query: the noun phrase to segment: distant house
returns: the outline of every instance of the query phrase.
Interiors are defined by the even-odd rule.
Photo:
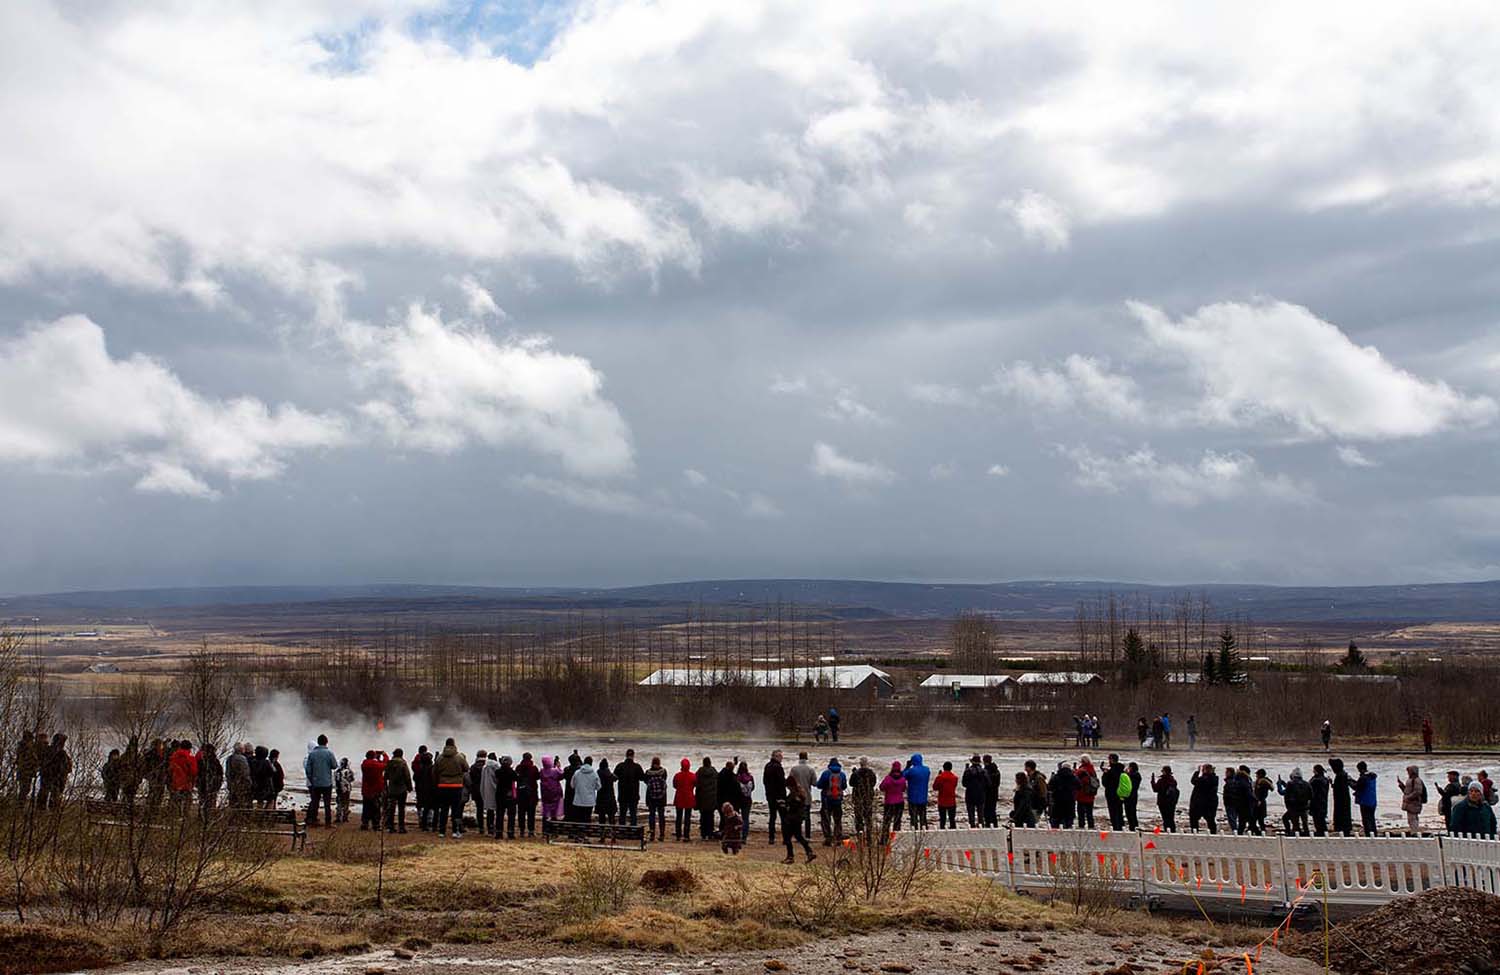
[[[880,698],[890,697],[894,689],[888,673],[868,665],[829,665],[809,668],[751,669],[679,668],[666,668],[655,671],[639,682],[639,686],[671,688],[696,687],[750,687],[768,689],[818,688],[846,692],[861,692]]]
[[[1101,685],[1105,682],[1098,673],[1086,672],[1027,672],[1016,677],[1019,690],[1034,694],[1055,694],[1066,688]]]
[[[1016,687],[1016,679],[1006,675],[993,675],[937,673],[925,678],[918,686],[918,698],[930,701],[960,701],[997,700],[1011,697]]]

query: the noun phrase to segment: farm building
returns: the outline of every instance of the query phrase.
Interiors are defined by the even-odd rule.
[[[1096,673],[1088,672],[1026,672],[1017,677],[1018,690],[1033,694],[1054,694],[1066,688],[1104,684],[1103,678]]]
[[[893,686],[888,673],[867,665],[828,665],[823,667],[732,670],[728,669],[668,668],[656,670],[638,683],[643,687],[729,687],[738,686],[775,689],[780,688],[823,688],[854,693],[862,692],[876,698],[887,698],[893,693]]]
[[[1012,676],[994,674],[990,675],[938,673],[925,678],[918,686],[918,697],[928,701],[967,702],[1004,700],[1014,693],[1017,683]]]

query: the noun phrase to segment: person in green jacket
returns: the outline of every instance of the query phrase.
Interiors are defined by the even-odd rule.
[[[1485,800],[1482,785],[1476,781],[1469,785],[1466,800],[1455,802],[1448,823],[1450,833],[1484,838],[1495,839],[1497,834],[1497,825],[1495,813]]]
[[[466,757],[457,749],[455,740],[451,737],[446,739],[444,747],[433,765],[437,811],[437,832],[440,837],[444,835],[450,816],[452,821],[451,834],[454,840],[463,836],[464,784],[469,765]]]

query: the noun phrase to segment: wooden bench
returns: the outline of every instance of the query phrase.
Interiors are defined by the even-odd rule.
[[[218,805],[216,811],[230,813],[252,832],[289,837],[293,852],[305,847],[307,832],[305,822],[299,820],[295,809],[234,808]],[[84,801],[85,811],[104,825],[123,827],[134,823],[151,828],[158,828],[167,825],[160,816],[161,809],[170,810],[173,800],[169,798],[163,800],[154,813],[144,800],[137,800],[133,807],[122,800],[113,802],[87,797]],[[199,807],[195,801],[194,810]]]
[[[565,841],[593,848],[632,848],[628,846],[621,847],[622,843],[633,844],[635,849],[645,851],[645,827],[638,825],[622,825],[552,820],[543,820],[542,831],[546,843],[551,844],[556,841]]]

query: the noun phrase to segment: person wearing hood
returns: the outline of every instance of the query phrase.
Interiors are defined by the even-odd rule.
[[[234,808],[244,808],[250,806],[253,787],[250,772],[249,758],[244,749],[243,743],[235,743],[226,765],[226,776],[229,805]],[[127,802],[133,802],[134,792],[127,781],[125,792]],[[125,755],[131,754],[129,746]],[[132,773],[127,768],[127,775]]]
[[[418,746],[418,751],[410,763],[420,830],[425,832],[432,828],[435,818],[435,781],[433,775],[433,767],[434,757],[425,744]]]
[[[378,831],[382,825],[382,808],[385,796],[385,772],[388,762],[388,756],[384,751],[368,750],[360,768],[361,778],[362,813],[360,830],[364,831],[372,828]]]
[[[961,784],[964,792],[966,813],[969,827],[976,828],[984,823],[984,809],[987,787],[985,770],[978,755],[972,755],[966,765],[961,778]]]
[[[1176,832],[1175,816],[1180,798],[1180,790],[1170,765],[1164,765],[1159,774],[1153,773],[1150,780],[1151,787],[1157,798],[1158,807],[1162,820],[1163,829],[1169,832]]]
[[[1056,770],[1048,781],[1048,791],[1050,798],[1049,822],[1051,827],[1069,829],[1073,827],[1075,821],[1076,801],[1075,797],[1078,790],[1078,779],[1070,765],[1065,762],[1059,762]]]
[[[597,767],[600,786],[595,805],[595,813],[601,824],[615,824],[618,809],[616,795],[616,775],[606,759],[601,757]]]
[[[490,831],[490,824],[487,807],[484,801],[482,789],[483,772],[488,761],[486,750],[481,749],[476,752],[476,757],[466,772],[464,784],[476,808],[476,828],[481,835]]]
[[[500,839],[503,831],[505,837],[512,840],[516,838],[517,804],[516,796],[517,788],[517,772],[510,755],[500,757],[497,769],[493,772],[495,787],[496,828],[495,833],[496,839]]]
[[[344,823],[348,821],[355,774],[346,757],[339,760],[339,765],[334,774],[335,823]]]
[[[871,768],[867,757],[861,757],[856,768],[850,776],[850,792],[855,834],[867,837],[874,828],[873,815],[876,804],[875,795],[878,782],[875,770]]]
[[[623,825],[638,825],[638,815],[644,771],[639,763],[635,759],[634,749],[627,749],[624,760],[616,764],[614,770],[617,792],[619,822]]]
[[[1407,768],[1407,779],[1401,782],[1402,796],[1402,810],[1407,813],[1408,829],[1413,833],[1420,832],[1420,815],[1428,799],[1426,786],[1420,776],[1418,767],[1410,764]]]
[[[463,837],[464,797],[465,780],[470,768],[467,758],[457,749],[455,738],[449,737],[433,765],[435,803],[437,812],[436,831],[441,838],[448,831],[450,818],[452,838],[457,839]]]
[[[952,761],[944,761],[941,770],[933,780],[933,790],[937,795],[937,804],[939,820],[939,829],[956,829],[957,792],[959,784],[959,778],[953,771]]]
[[[768,845],[775,845],[777,824],[784,812],[786,793],[786,771],[782,764],[783,754],[780,749],[775,749],[763,769],[761,781],[769,811],[768,818]]]
[[[500,828],[498,820],[496,799],[497,793],[496,773],[499,768],[498,758],[492,751],[484,754],[477,779],[474,783],[474,789],[476,793],[477,823],[480,835],[495,835]],[[471,778],[474,775],[471,767]]]
[[[817,780],[818,776],[809,763],[809,757],[807,751],[800,751],[798,761],[788,772],[788,776],[796,778],[803,788],[804,793],[809,797],[804,814],[803,827],[803,835],[810,837],[811,833],[811,802],[812,790]]]
[[[564,798],[563,771],[556,764],[554,757],[543,756],[541,760],[541,768],[538,775],[540,803],[543,822],[562,819],[564,811]]]
[[[589,755],[572,775],[574,821],[584,823],[592,820],[602,786],[601,778],[593,763],[593,758]]]
[[[317,810],[320,802],[323,808],[325,825],[332,826],[334,821],[332,812],[333,774],[339,763],[328,745],[328,737],[320,733],[313,748],[309,750],[304,760],[304,773],[310,796],[306,818],[309,829],[317,824]]]
[[[1332,827],[1334,833],[1347,837],[1352,835],[1353,827],[1351,799],[1354,787],[1352,782],[1345,769],[1343,760],[1339,758],[1331,758],[1329,764],[1333,772],[1330,790],[1332,795],[1333,817]]]
[[[649,766],[642,775],[648,818],[647,840],[665,842],[665,814],[668,796],[668,774],[659,756],[653,756]]]
[[[1283,830],[1288,835],[1309,836],[1308,815],[1313,795],[1311,786],[1304,780],[1300,767],[1294,767],[1290,773],[1290,781],[1284,782],[1278,777],[1276,789],[1283,799],[1285,810],[1282,820]]]
[[[716,778],[716,789],[719,805],[727,803],[733,806],[737,805],[741,790],[737,779],[736,762],[732,759],[727,759],[724,766],[718,771]],[[718,830],[722,834],[724,828],[721,816]]]
[[[1360,810],[1363,835],[1369,837],[1377,836],[1378,832],[1376,817],[1377,801],[1377,773],[1369,769],[1365,761],[1359,761],[1355,767],[1359,774],[1354,786],[1355,799]]]
[[[692,769],[690,760],[684,756],[680,764],[680,771],[673,776],[672,783],[674,793],[673,804],[675,811],[674,839],[681,842],[691,842],[693,812],[697,807],[696,790],[696,774]]]
[[[170,787],[173,799],[183,803],[190,800],[197,781],[197,761],[188,740],[178,741],[169,759],[170,775]]]
[[[718,774],[709,756],[705,756],[695,778],[695,796],[696,806],[699,816],[699,837],[709,841],[715,837],[715,822],[719,806],[718,791]]]
[[[216,807],[224,779],[224,768],[217,755],[217,751],[213,743],[204,743],[197,756],[197,787],[203,816],[205,821]]]
[[[808,863],[812,862],[816,857],[803,831],[803,824],[810,815],[809,809],[811,802],[810,794],[802,785],[798,778],[789,776],[787,782],[786,812],[783,824],[783,835],[786,851],[786,856],[783,862],[789,864],[794,862],[794,841],[801,845]]]
[[[1313,835],[1320,837],[1326,836],[1328,831],[1328,803],[1331,783],[1322,764],[1314,764],[1312,776],[1308,783],[1311,791],[1311,799],[1309,810],[1313,827]]]
[[[889,772],[880,782],[878,786],[882,795],[883,809],[882,834],[888,836],[894,831],[900,831],[907,784],[900,761],[893,761]]]
[[[818,780],[821,799],[820,810],[820,820],[824,846],[831,846],[834,841],[843,841],[843,801],[847,786],[847,778],[837,758],[832,758]]]
[[[250,762],[252,781],[252,798],[255,805],[261,808],[269,808],[274,804],[276,793],[274,787],[274,779],[273,770],[268,758],[268,749],[264,746],[255,746]]]
[[[913,830],[923,830],[928,829],[927,810],[931,772],[923,763],[923,756],[919,753],[914,753],[911,757],[909,766],[904,773],[907,785],[907,795],[908,817]]]
[[[1494,840],[1497,834],[1497,823],[1494,810],[1486,800],[1483,784],[1476,780],[1468,784],[1465,799],[1455,802],[1448,823],[1449,832],[1457,836],[1468,836]]]
[[[1217,834],[1217,817],[1219,801],[1219,780],[1212,765],[1205,763],[1190,776],[1191,788],[1188,813],[1190,830],[1197,832],[1201,823],[1205,823],[1207,831],[1211,834]]]
[[[406,833],[406,812],[408,797],[412,791],[413,785],[410,767],[404,757],[404,750],[396,747],[387,763],[384,776],[386,813],[385,818],[385,827],[388,832]]]
[[[522,758],[516,768],[516,796],[517,836],[535,837],[536,828],[536,809],[540,795],[540,770],[536,767],[531,752],[523,752]]]

